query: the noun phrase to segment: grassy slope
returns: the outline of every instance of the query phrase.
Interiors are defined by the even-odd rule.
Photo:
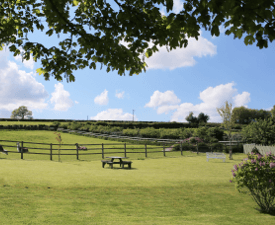
[[[235,153],[233,162],[228,160],[224,163],[220,160],[213,160],[206,162],[205,154],[191,154],[181,157],[164,157],[156,159],[137,160],[133,159],[133,170],[102,168],[100,160],[84,161],[66,161],[60,162],[45,160],[30,160],[6,159],[1,154],[0,197],[0,216],[2,224],[114,224],[118,223],[129,224],[273,224],[274,216],[259,213],[254,207],[258,207],[248,195],[239,194],[228,181],[231,177],[230,171],[233,165],[240,162],[244,155]],[[74,143],[75,139],[79,142],[91,140],[90,138],[67,134]],[[40,138],[40,142],[47,142],[52,139],[43,140],[44,134]],[[36,137],[33,133],[32,138],[38,138],[38,132]],[[19,131],[16,137],[21,137]],[[12,136],[5,136],[8,140]],[[24,135],[27,140],[29,135]],[[5,135],[3,131],[1,138]],[[63,135],[65,141],[67,136]]]

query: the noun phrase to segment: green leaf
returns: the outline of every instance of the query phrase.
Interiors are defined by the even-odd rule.
[[[46,70],[41,69],[43,68],[38,68],[36,71],[36,73],[40,74],[39,75],[43,74],[43,76],[46,72]]]
[[[244,42],[247,46],[248,44],[251,45],[255,42],[255,38],[251,35],[249,35],[245,37]]]
[[[79,1],[75,0],[73,0],[73,5],[76,6],[79,4]]]

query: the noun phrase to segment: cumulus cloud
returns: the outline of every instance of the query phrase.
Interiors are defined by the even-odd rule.
[[[124,91],[120,92],[116,91],[116,95],[115,96],[120,99],[123,99],[124,98],[124,94],[125,92]]]
[[[68,91],[64,90],[64,88],[63,84],[59,83],[54,85],[55,87],[55,91],[51,94],[52,96],[50,100],[51,103],[55,104],[54,109],[54,110],[61,111],[66,111],[75,104],[73,102],[70,98],[70,94]]]
[[[18,65],[14,62],[8,60],[9,52],[4,50],[0,52],[0,105],[0,109],[6,112],[9,111],[9,112],[23,105],[31,109],[43,109],[47,107],[47,103],[45,103],[46,98],[48,97],[48,93],[45,89],[44,85],[36,81],[34,77],[35,73],[33,72],[28,73],[24,71],[19,69]],[[6,115],[7,113],[3,114]]]
[[[103,105],[107,105],[109,101],[108,95],[108,91],[105,89],[100,95],[96,96],[94,100],[95,104]]]
[[[179,104],[181,100],[174,94],[174,92],[169,90],[163,93],[157,90],[153,94],[150,98],[150,101],[144,106],[146,107],[157,108],[157,113],[159,114],[166,113],[166,114],[172,110],[176,109],[179,106],[176,104]]]
[[[195,105],[191,103],[186,102],[179,104],[180,100],[172,91],[168,91],[163,93],[156,91],[154,93],[151,97],[150,102],[145,105],[145,107],[149,107],[156,108],[158,114],[166,113],[171,112],[173,109],[174,111],[171,116],[171,121],[186,122],[185,117],[192,111],[196,117],[201,112],[202,112],[210,116],[210,121],[215,122],[221,122],[221,118],[217,112],[216,108],[218,108],[224,105],[225,101],[232,102],[234,107],[241,106],[247,104],[250,100],[250,95],[247,91],[240,94],[237,93],[237,89],[232,86],[236,85],[232,82],[227,84],[222,84],[215,87],[209,87],[204,90],[200,92],[199,97],[202,101],[201,103]]]
[[[200,97],[199,98],[208,105],[214,107],[219,107],[223,105],[225,101],[229,101],[232,102],[232,100],[233,96],[237,93],[237,89],[232,87],[235,85],[233,81],[232,83],[224,84],[219,85],[215,87],[209,87],[200,93]]]
[[[113,109],[109,109],[101,112],[99,113],[95,116],[90,118],[92,120],[131,120],[133,119],[133,115],[129,113],[124,113],[122,109],[118,109],[114,108]],[[138,120],[136,116],[134,116],[134,120],[136,121]]]
[[[241,93],[243,94],[239,94],[233,98],[235,107],[243,106],[247,107],[248,106],[244,104],[248,104],[246,103],[250,102],[250,93],[246,92]]]
[[[217,51],[217,47],[212,43],[206,39],[201,36],[199,36],[198,41],[194,38],[190,38],[188,41],[188,46],[185,48],[178,48],[168,52],[165,46],[160,47],[158,52],[155,52],[150,58],[146,58],[145,61],[149,67],[146,69],[166,69],[173,70],[177,68],[192,66],[196,64],[194,57],[201,57],[210,55],[211,56],[215,55]]]

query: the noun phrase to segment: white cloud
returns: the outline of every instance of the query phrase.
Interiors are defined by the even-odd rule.
[[[174,93],[174,92],[169,90],[163,93],[157,90],[156,90],[150,98],[149,104],[148,102],[145,106],[146,107],[157,107],[167,105],[171,105],[178,104],[180,101]]]
[[[250,102],[250,93],[246,92],[241,93],[243,94],[239,94],[233,98],[235,107],[243,106],[247,107],[248,106],[244,104],[248,104],[246,103]]]
[[[120,92],[116,91],[116,95],[115,96],[120,99],[123,99],[124,98],[124,94],[125,92],[124,91]]]
[[[144,106],[146,107],[157,108],[157,113],[159,114],[166,113],[166,114],[173,110],[177,109],[179,102],[180,104],[180,100],[174,93],[174,92],[169,90],[163,93],[157,90],[153,94],[150,98],[150,101]]]
[[[149,58],[145,58],[145,62],[147,63],[148,67],[147,69],[168,69],[172,70],[178,68],[192,66],[196,64],[194,57],[201,57],[210,55],[211,56],[215,55],[217,51],[216,52],[217,47],[212,43],[206,39],[201,36],[199,36],[198,41],[194,38],[190,38],[188,41],[188,46],[185,48],[178,48],[168,52],[165,46],[160,47],[158,52],[156,52]]]
[[[173,12],[177,14],[183,9],[183,2],[180,1],[182,0],[174,0],[173,3]]]
[[[250,100],[250,95],[247,91],[240,94],[237,93],[237,89],[232,86],[236,85],[232,82],[227,84],[222,84],[215,87],[209,87],[200,93],[199,98],[203,101],[200,103],[195,105],[191,103],[185,102],[179,105],[180,99],[171,91],[167,91],[163,93],[156,91],[154,93],[151,97],[150,102],[144,106],[147,107],[157,108],[157,113],[159,114],[171,112],[172,110],[176,110],[172,114],[170,121],[185,122],[185,117],[192,111],[194,114],[194,116],[198,116],[198,114],[202,112],[210,116],[210,121],[215,122],[221,122],[221,118],[217,112],[216,108],[223,106],[226,100],[233,103],[233,107],[237,106],[241,106],[248,103]]]
[[[108,91],[105,89],[101,94],[95,97],[94,101],[96,104],[103,105],[107,105],[109,100],[108,97]]]
[[[109,109],[105,111],[103,111],[99,113],[95,116],[90,118],[92,120],[133,120],[133,115],[129,113],[124,113],[122,109]],[[136,121],[138,120],[136,116],[134,116],[134,120]]]
[[[232,87],[235,85],[234,82],[223,85],[224,84],[222,84],[215,87],[209,87],[200,93],[200,97],[199,98],[208,105],[214,107],[218,107],[222,106],[225,102],[226,101],[232,102],[232,100],[233,96],[237,93],[237,89]]]
[[[48,93],[45,89],[44,85],[36,81],[34,77],[35,73],[33,72],[28,73],[22,70],[20,70],[17,64],[8,60],[9,53],[8,49],[7,51],[3,50],[4,51],[0,51],[0,104],[0,110],[6,111],[11,111],[23,105],[27,107],[31,110],[34,109],[43,109],[47,107],[47,103],[45,103],[46,98],[48,97]]]
[[[55,91],[51,94],[52,96],[51,100],[50,98],[51,103],[55,103],[54,110],[61,111],[66,111],[75,104],[73,102],[69,97],[70,97],[70,93],[68,91],[64,90],[64,88],[63,84],[59,83],[54,85],[55,87]]]

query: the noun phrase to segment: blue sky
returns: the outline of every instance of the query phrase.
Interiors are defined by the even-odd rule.
[[[210,122],[222,122],[216,110],[217,107],[221,107],[227,101],[232,103],[233,107],[244,106],[249,108],[270,110],[275,105],[274,96],[274,88],[275,80],[274,71],[275,67],[274,60],[274,53],[275,47],[274,43],[269,43],[268,49],[259,49],[256,45],[246,46],[242,39],[235,39],[231,36],[227,36],[223,33],[218,37],[212,37],[209,32],[202,30],[199,40],[190,39],[188,47],[167,52],[166,48],[163,48],[146,61],[148,65],[147,71],[138,75],[130,76],[119,76],[116,71],[107,73],[106,68],[93,70],[87,68],[74,73],[76,81],[71,83],[64,82],[58,82],[51,77],[49,82],[44,80],[43,76],[39,76],[35,71],[41,64],[32,60],[23,62],[19,56],[14,58],[7,48],[0,52],[0,118],[9,118],[12,111],[22,105],[27,106],[33,113],[34,119],[69,119],[84,120],[88,119],[99,120],[133,120],[133,109],[135,121],[171,121],[186,122],[185,118],[192,110],[195,116],[202,112],[210,116]],[[46,38],[47,44],[53,45],[57,42],[56,38],[52,39]],[[174,13],[179,10],[180,4],[179,0],[175,2]],[[41,34],[39,38],[44,39]]]

